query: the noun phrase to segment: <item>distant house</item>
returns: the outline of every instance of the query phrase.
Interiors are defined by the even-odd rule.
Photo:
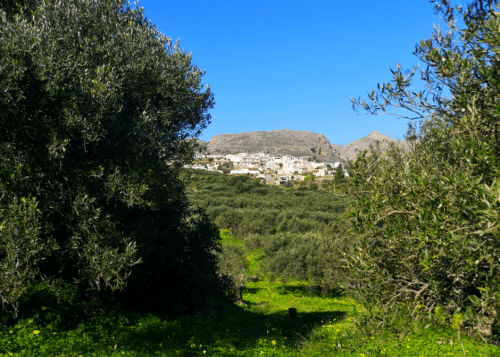
[[[259,175],[262,170],[261,168],[253,167],[249,167],[247,168],[232,170],[231,169],[230,174],[246,174]]]
[[[184,165],[183,167],[188,169],[201,170],[207,170],[207,167],[204,165],[199,164],[195,164],[193,165]]]
[[[278,185],[283,185],[288,183],[289,181],[290,183],[290,176],[279,176],[277,181],[276,179],[275,184]]]
[[[316,169],[326,166],[326,163],[324,162],[319,163],[311,162],[310,165],[315,169]]]
[[[280,185],[282,185],[294,180],[304,180],[305,176],[297,175],[280,175],[282,176],[278,176],[278,180],[275,181],[275,184]]]
[[[319,169],[313,170],[313,175],[316,176],[320,177],[325,176],[327,175],[327,171],[326,168],[322,168],[324,169]]]
[[[274,181],[274,176],[270,174],[260,174],[256,177],[259,178],[265,183],[269,183],[273,181]]]
[[[256,157],[247,157],[249,156],[241,158],[240,164],[249,166],[253,166],[260,163],[260,159]]]
[[[263,168],[257,167],[248,167],[248,173],[250,174],[254,174],[258,175],[262,169]]]
[[[240,156],[232,155],[230,159],[231,162],[236,163],[240,163],[242,159]]]

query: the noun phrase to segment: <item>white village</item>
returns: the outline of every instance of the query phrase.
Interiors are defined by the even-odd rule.
[[[270,184],[283,185],[295,180],[304,180],[307,174],[317,177],[323,177],[335,175],[336,170],[343,170],[344,176],[349,175],[340,162],[331,163],[323,162],[318,162],[309,157],[297,157],[289,155],[278,156],[274,156],[264,153],[239,153],[225,155],[207,154],[209,155],[199,154],[195,156],[195,162],[190,165],[183,165],[187,169],[204,170],[234,175],[249,174],[261,179],[263,183]]]

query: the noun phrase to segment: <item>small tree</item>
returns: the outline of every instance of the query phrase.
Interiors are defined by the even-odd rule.
[[[487,339],[491,338],[500,318],[500,241],[499,237],[500,223],[500,165],[500,139],[498,123],[500,116],[500,83],[498,53],[500,49],[498,1],[476,1],[465,9],[460,6],[453,7],[445,0],[435,5],[435,9],[449,25],[446,33],[436,28],[431,39],[421,41],[414,53],[428,66],[420,73],[427,89],[416,93],[409,89],[417,68],[405,72],[398,64],[392,82],[379,86],[369,94],[369,102],[353,98],[353,108],[372,114],[388,114],[391,106],[409,110],[414,116],[400,116],[412,119],[426,119],[418,125],[410,124],[407,138],[411,145],[410,152],[393,145],[384,155],[378,146],[360,154],[350,166],[351,192],[357,199],[351,216],[358,239],[347,261],[355,277],[353,282],[383,322],[388,314],[405,305],[409,312],[410,322],[423,315],[432,313],[442,307],[449,317],[453,314],[461,324]],[[457,15],[463,18],[466,27],[460,29],[455,19]]]
[[[336,169],[335,170],[335,182],[338,183],[343,183],[345,180],[345,175],[344,171],[342,167],[342,165],[338,165]]]
[[[307,174],[304,178],[304,182],[313,181],[315,180],[315,176],[311,174]]]

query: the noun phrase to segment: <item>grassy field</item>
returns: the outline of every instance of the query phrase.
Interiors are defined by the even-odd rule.
[[[410,357],[453,356],[464,356],[455,330],[432,326],[428,328],[414,328],[413,332],[402,341],[392,334],[368,338],[356,333],[354,321],[364,315],[364,308],[342,293],[321,294],[304,281],[273,282],[264,279],[247,283],[243,295],[244,306],[226,305],[223,309],[204,316],[186,316],[177,319],[149,314],[145,315],[108,306],[106,312],[93,319],[89,317],[70,328],[54,328],[47,323],[61,318],[56,311],[40,325],[36,317],[19,321],[14,326],[4,325],[0,328],[0,356],[63,356],[67,357],[106,356],[319,356],[406,356]],[[500,348],[462,336],[466,356],[500,356]],[[254,251],[249,254],[250,266],[248,271],[250,275],[259,271],[260,251]],[[241,241],[229,236],[225,230],[221,233],[223,244],[243,245]],[[297,308],[299,324],[290,326],[288,308]]]
[[[353,320],[363,314],[363,308],[347,297],[337,294],[322,295],[313,293],[306,282],[271,283],[267,281],[247,283],[243,299],[247,306],[229,306],[210,316],[186,316],[177,320],[151,315],[142,315],[113,308],[93,322],[83,322],[74,329],[54,331],[40,326],[32,325],[21,328],[2,326],[0,333],[0,356],[192,356],[361,356],[394,356],[399,352],[398,356],[464,356],[455,330],[439,330],[434,327],[412,333],[399,348],[397,341],[380,345],[379,337],[363,340],[360,335],[348,336],[354,325]],[[500,356],[500,348],[462,337],[467,356]],[[294,307],[298,310],[299,324],[291,327],[288,318],[288,307]],[[354,352],[350,347],[354,342],[364,344]],[[387,335],[382,338],[388,341],[393,336]]]

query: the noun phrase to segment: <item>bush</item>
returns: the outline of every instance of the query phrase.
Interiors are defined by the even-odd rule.
[[[347,245],[344,235],[339,235],[327,237],[319,234],[309,233],[304,234],[280,233],[269,237],[262,243],[265,256],[262,263],[266,271],[269,272],[270,279],[273,280],[279,277],[286,281],[287,279],[306,280],[312,281],[312,286],[321,286],[323,292],[345,288],[345,282],[340,266],[335,267],[332,267],[332,259],[337,258],[340,265],[342,256],[339,252],[345,249]]]
[[[339,165],[335,170],[335,175],[334,177],[335,183],[340,184],[344,182],[345,180],[345,174],[342,165]]]
[[[419,127],[411,125],[408,132],[411,150],[406,151],[393,145],[385,154],[377,146],[359,155],[349,168],[351,177],[350,189],[357,199],[352,215],[355,232],[355,255],[350,256],[348,261],[357,279],[353,281],[363,294],[367,303],[379,309],[380,317],[404,304],[413,313],[412,318],[433,313],[439,305],[448,317],[460,311],[464,319],[461,325],[489,340],[499,325],[500,311],[500,244],[499,233],[500,189],[499,172],[500,147],[498,121],[500,114],[500,87],[497,70],[497,54],[500,47],[500,40],[497,35],[500,19],[494,10],[499,2],[474,2],[465,10],[461,7],[453,8],[445,1],[436,5],[436,12],[441,13],[451,29],[444,36],[438,28],[431,40],[421,42],[416,51],[420,59],[429,66],[421,75],[431,93],[412,93],[408,89],[416,69],[405,73],[398,64],[393,83],[383,85],[370,95],[371,103],[354,100],[352,104],[375,114],[380,110],[385,114],[392,102],[426,117]],[[462,15],[466,28],[458,29],[455,20],[457,14]],[[443,97],[443,84],[451,91],[451,98]]]
[[[53,250],[58,248],[53,240],[43,241],[40,236],[40,228],[39,226],[40,214],[37,208],[37,204],[35,200],[31,198],[28,199],[22,198],[20,200],[15,199],[7,205],[4,209],[0,210],[0,232],[1,236],[0,245],[1,270],[0,281],[1,301],[4,308],[11,306],[17,308],[18,303],[26,297],[29,287],[36,283],[39,273],[39,262]]]
[[[318,185],[314,183],[311,183],[309,186],[309,190],[316,190],[318,189]]]
[[[236,230],[239,226],[244,216],[242,212],[232,209],[228,210],[226,210],[218,216],[215,220],[216,225],[220,228],[227,228],[232,230]]]
[[[206,214],[207,214],[211,221],[215,221],[217,217],[221,215],[224,212],[231,209],[227,206],[223,205],[221,206],[214,206],[210,207],[206,210]]]
[[[235,245],[225,245],[222,250],[222,252],[218,254],[220,272],[225,275],[232,277],[237,283],[242,284],[245,282],[245,275],[250,264],[246,257],[245,251],[243,247]]]

